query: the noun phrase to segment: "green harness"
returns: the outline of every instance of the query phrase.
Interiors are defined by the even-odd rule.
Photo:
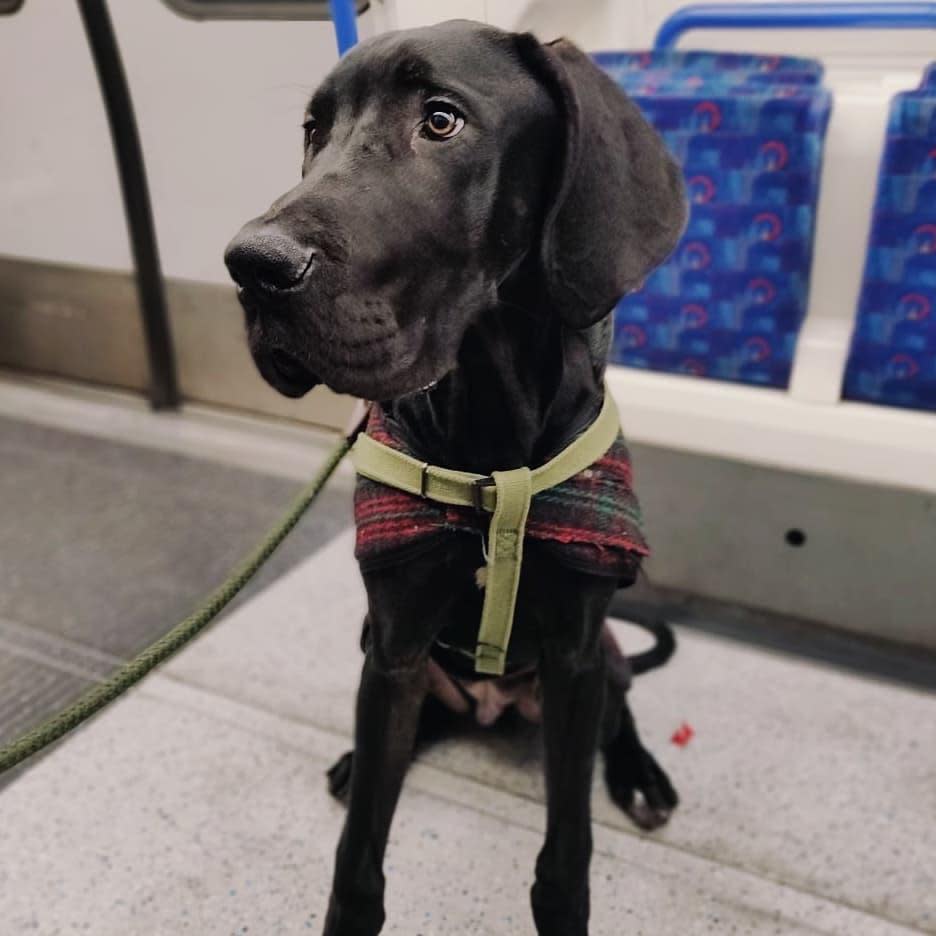
[[[506,471],[495,471],[489,476],[432,466],[361,434],[350,452],[356,472],[367,478],[440,503],[456,506],[471,506],[492,514],[488,536],[485,594],[475,656],[475,672],[491,675],[503,675],[512,627],[522,561],[524,533],[532,497],[571,478],[586,469],[605,454],[619,433],[619,415],[612,396],[606,389],[601,412],[587,430],[550,461],[535,469],[524,467]]]

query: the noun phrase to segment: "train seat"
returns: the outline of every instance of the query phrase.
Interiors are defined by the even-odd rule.
[[[936,62],[929,67],[919,88],[896,95],[892,102],[869,235],[866,261],[851,346],[845,373],[843,394],[846,399],[917,409],[936,410]]]
[[[641,289],[623,299],[616,310],[612,361],[628,366],[779,387],[788,385],[797,335],[806,307],[824,136],[831,108],[831,96],[822,85],[822,66],[818,61],[791,57],[666,50],[662,52],[596,52],[595,60],[635,101],[683,165],[691,207],[688,229],[671,258],[649,277]]]

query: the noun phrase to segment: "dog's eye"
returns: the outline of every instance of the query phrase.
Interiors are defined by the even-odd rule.
[[[424,122],[425,132],[431,138],[439,140],[451,139],[463,128],[465,121],[461,114],[450,105],[438,102],[430,103],[426,109],[426,116]]]
[[[305,144],[307,148],[316,132],[316,121],[314,117],[309,117],[303,122],[302,126],[305,136]]]

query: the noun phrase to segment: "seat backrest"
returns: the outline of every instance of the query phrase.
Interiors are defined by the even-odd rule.
[[[823,144],[831,103],[829,93],[821,84],[822,66],[814,60],[769,56],[669,51],[645,53],[600,53],[595,58],[633,98],[683,165],[691,207],[687,229],[673,256],[616,308],[612,360],[626,365],[775,386],[788,384],[796,336],[805,313]]]
[[[936,63],[929,67],[919,89],[897,95],[892,102],[868,242],[867,257],[842,395],[849,399],[936,411]]]

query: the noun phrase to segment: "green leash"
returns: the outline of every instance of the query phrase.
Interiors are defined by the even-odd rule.
[[[121,666],[105,680],[94,685],[72,704],[0,750],[0,775],[53,743],[80,725],[145,677],[150,671],[173,655],[209,625],[256,573],[295,526],[314,501],[353,444],[353,434],[340,441],[313,479],[303,490],[282,520],[228,578],[205,601],[202,606],[131,660]]]

